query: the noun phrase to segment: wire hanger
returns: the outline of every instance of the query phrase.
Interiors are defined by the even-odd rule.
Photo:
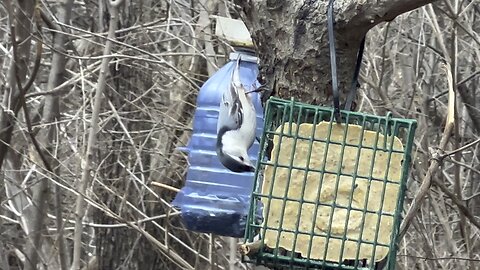
[[[334,108],[334,117],[337,124],[342,122],[340,111],[340,106],[338,84],[337,70],[336,57],[335,38],[334,33],[334,20],[333,5],[335,0],[329,0],[327,14],[327,22],[328,34],[330,57],[331,65],[332,87],[333,98]],[[357,60],[350,90],[347,96],[345,106],[345,110],[351,110],[351,106],[355,97],[358,82],[358,78],[363,56],[364,49],[365,43],[365,36],[361,42],[359,50],[357,56]]]

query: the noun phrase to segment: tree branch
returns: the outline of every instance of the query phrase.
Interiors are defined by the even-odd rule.
[[[441,155],[437,153],[433,158],[431,163],[419,189],[401,225],[399,232],[398,241],[400,241],[406,233],[411,223],[421,206],[425,197],[430,190],[433,176],[434,176],[443,160]],[[455,95],[453,85],[452,73],[449,65],[444,64],[445,71],[446,69],[449,90],[448,111],[445,128],[440,143],[438,151],[443,153],[445,149],[453,130],[455,122]]]
[[[343,27],[352,36],[358,35],[358,30],[363,29],[365,32],[382,22],[392,21],[399,15],[437,1],[438,0],[383,0],[379,1],[366,1],[364,5],[359,5],[358,9],[345,11],[353,18]]]
[[[464,204],[462,200],[456,195],[447,188],[439,179],[435,178],[434,177],[433,182],[434,184],[439,187],[442,192],[446,194],[459,209],[462,214],[475,226],[480,230],[480,223],[476,218]]]

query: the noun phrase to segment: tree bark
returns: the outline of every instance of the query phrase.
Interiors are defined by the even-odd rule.
[[[242,1],[236,0],[237,4],[242,7],[242,16],[252,35],[260,61],[262,81],[267,84],[267,89],[271,90],[273,95],[286,99],[294,98],[298,101],[313,104],[332,106],[331,73],[327,25],[327,11],[328,1],[317,1],[255,0]],[[369,29],[382,22],[393,20],[398,15],[430,3],[435,0],[365,0],[361,1],[353,0],[336,0],[334,5],[337,65],[340,99],[343,103],[352,81],[358,49],[362,39]]]

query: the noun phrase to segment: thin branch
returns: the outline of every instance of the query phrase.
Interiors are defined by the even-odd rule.
[[[431,163],[419,189],[400,227],[398,239],[401,240],[406,233],[413,219],[416,215],[426,196],[430,189],[433,177],[436,173],[442,161],[441,156],[438,152],[433,158]],[[445,127],[438,149],[443,152],[448,142],[454,127],[455,101],[455,95],[453,85],[452,73],[448,64],[444,64],[443,66],[446,72],[449,90],[448,112]]]
[[[464,214],[467,219],[475,226],[480,230],[480,223],[477,219],[471,212],[464,204],[461,199],[460,199],[443,184],[438,178],[433,178],[433,183],[441,189],[443,193],[449,197],[452,201],[458,207],[462,214]]]
[[[169,185],[158,182],[152,181],[151,184],[158,187],[164,188],[177,193],[180,192],[180,189],[174,187]]]
[[[464,150],[476,145],[476,144],[480,143],[480,138],[478,138],[478,139],[474,141],[459,148],[452,151],[448,152],[441,156],[442,159],[448,156],[453,155]]]
[[[467,258],[457,257],[441,257],[433,258],[421,256],[417,256],[409,254],[399,254],[396,256],[415,258],[415,259],[424,260],[460,260],[467,261],[480,262],[480,259]]]

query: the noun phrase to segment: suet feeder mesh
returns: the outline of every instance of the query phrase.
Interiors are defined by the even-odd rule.
[[[357,112],[341,111],[343,124],[335,123],[332,108],[314,106],[270,97],[266,106],[264,133],[262,137],[252,200],[246,231],[246,245],[251,247],[246,261],[278,268],[302,269],[309,268],[336,269],[374,269],[380,261],[388,269],[394,269],[396,251],[396,238],[401,218],[400,213],[402,208],[416,121],[412,120],[392,118],[391,114],[381,117]],[[263,210],[263,220],[259,221],[254,217],[258,210]]]

